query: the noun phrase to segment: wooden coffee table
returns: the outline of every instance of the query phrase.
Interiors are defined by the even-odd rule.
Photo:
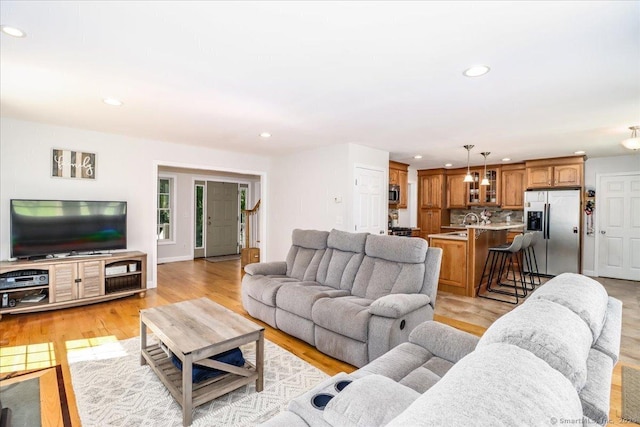
[[[148,309],[140,310],[141,365],[148,363],[183,409],[183,425],[191,425],[193,408],[254,381],[258,392],[263,391],[264,333],[264,328],[204,297]],[[256,365],[246,362],[244,367],[236,367],[209,359],[210,357],[251,342],[256,342]],[[211,367],[224,371],[222,375],[195,384],[191,383],[193,364]],[[147,345],[147,327],[182,361],[182,371],[176,368],[159,344]]]

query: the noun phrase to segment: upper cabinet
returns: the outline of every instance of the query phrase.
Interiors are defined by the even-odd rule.
[[[390,207],[401,209],[407,209],[408,191],[408,165],[400,162],[390,161],[389,164],[389,185],[398,185],[400,188],[400,201],[396,204],[390,205]]]
[[[531,189],[542,188],[573,187],[582,187],[584,171],[583,169],[584,163],[584,157],[578,156],[576,157],[569,157],[550,159],[526,161],[527,184],[527,188]]]
[[[429,170],[425,171],[419,171],[420,203],[420,208],[443,208],[443,196],[444,174],[442,170]]]
[[[524,209],[524,192],[526,189],[526,173],[525,164],[512,164],[508,165],[503,165],[501,169],[501,205],[503,209]]]
[[[467,196],[467,206],[498,206],[500,203],[500,166],[487,166],[486,176],[489,181],[489,185],[484,186],[480,185],[484,176],[484,168],[475,168],[470,171],[473,178],[472,182],[468,183]]]
[[[464,179],[466,172],[461,173],[447,174],[447,201],[446,208],[451,209],[464,209],[467,205],[467,193],[468,187],[467,183],[464,183]]]

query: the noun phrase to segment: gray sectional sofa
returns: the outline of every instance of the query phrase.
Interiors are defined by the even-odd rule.
[[[338,230],[324,231],[295,229],[292,234],[292,245],[285,261],[249,264],[245,268],[241,291],[243,306],[250,315],[313,345],[326,354],[359,367],[378,357],[397,345],[407,341],[410,331],[419,324],[433,318],[442,252],[440,248],[428,248],[425,239],[343,232]]]
[[[499,319],[480,338],[433,321],[424,322],[411,332],[408,342],[400,345],[350,375],[338,374],[291,401],[288,410],[269,420],[264,426],[452,426],[508,426],[605,425],[608,420],[612,371],[619,355],[622,305],[620,301],[610,297],[599,283],[585,276],[566,273],[554,278],[535,291],[523,304]]]

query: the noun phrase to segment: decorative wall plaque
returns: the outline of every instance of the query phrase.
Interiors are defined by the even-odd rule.
[[[52,177],[72,178],[95,179],[96,167],[96,157],[95,153],[88,153],[54,148],[52,151]]]

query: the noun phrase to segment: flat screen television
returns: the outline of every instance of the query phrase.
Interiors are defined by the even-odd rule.
[[[11,256],[15,258],[33,258],[56,254],[89,253],[127,248],[127,203],[120,201],[85,201],[63,200],[25,200],[11,199],[10,204],[10,220]]]

